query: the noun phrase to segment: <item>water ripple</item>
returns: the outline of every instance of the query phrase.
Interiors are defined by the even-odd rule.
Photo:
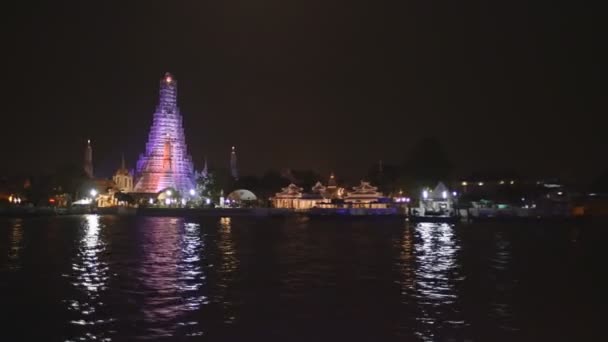
[[[8,251],[8,267],[9,271],[16,271],[20,269],[21,265],[21,261],[20,257],[21,255],[23,235],[23,228],[22,226],[23,220],[19,218],[15,218],[11,223],[11,230],[9,239],[10,243]]]
[[[93,340],[111,341],[112,330],[108,328],[115,320],[108,312],[102,299],[105,292],[108,288],[110,277],[110,268],[103,256],[108,244],[99,236],[103,226],[99,223],[99,215],[86,215],[83,219],[78,250],[71,266],[71,272],[64,275],[76,291],[73,298],[63,300],[72,316],[70,323],[74,328],[70,330],[75,334],[67,340]]]
[[[401,329],[414,329],[413,333],[423,341],[433,341],[441,338],[442,334],[448,334],[467,325],[457,301],[458,295],[455,284],[463,280],[458,276],[459,268],[457,261],[457,253],[460,247],[455,241],[453,225],[443,224],[420,223],[413,228],[409,225],[404,228],[398,265],[402,275],[400,282],[404,305],[414,305],[416,309],[412,314],[416,324],[412,327],[402,327]]]

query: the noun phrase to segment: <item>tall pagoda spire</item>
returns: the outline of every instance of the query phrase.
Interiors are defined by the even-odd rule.
[[[92,149],[92,148],[90,139],[87,140],[87,145],[85,151],[84,162],[84,166],[83,164],[84,171],[88,178],[93,178],[94,174],[93,173]]]
[[[230,162],[231,174],[234,179],[238,179],[237,159],[235,148],[235,146],[232,146],[232,149],[230,158]]]
[[[191,156],[187,154],[187,148],[180,110],[177,105],[177,82],[171,73],[166,73],[160,81],[159,101],[154,114],[152,126],[150,130],[145,152],[141,154],[137,163],[136,172],[139,179],[133,192],[142,193],[156,193],[170,187],[174,188],[184,194],[194,188],[194,174]]]

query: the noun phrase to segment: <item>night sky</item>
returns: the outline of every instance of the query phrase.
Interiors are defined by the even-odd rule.
[[[536,2],[402,1],[398,8],[382,1],[285,0],[184,1],[174,6],[172,1],[117,1],[80,1],[60,6],[57,2],[3,9],[5,70],[0,148],[6,158],[0,165],[0,175],[17,173],[38,174],[73,161],[80,163],[87,137],[93,140],[95,165],[101,176],[109,176],[119,164],[123,150],[131,167],[144,148],[158,96],[159,80],[167,70],[179,80],[179,103],[186,128],[186,139],[197,168],[201,168],[205,154],[212,166],[227,167],[231,145],[237,145],[241,174],[260,173],[271,168],[314,169],[325,174],[332,170],[348,178],[364,175],[371,164],[381,159],[386,163],[401,163],[419,139],[430,136],[439,137],[460,174],[476,171],[508,169],[527,174],[587,179],[607,168],[605,128],[597,122],[606,113],[603,63],[607,60],[600,51],[606,37],[597,29],[601,11],[578,3]]]

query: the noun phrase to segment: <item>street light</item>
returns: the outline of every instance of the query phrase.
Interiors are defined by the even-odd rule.
[[[94,198],[96,197],[98,193],[95,189],[91,189],[90,191],[90,195]]]
[[[172,191],[171,190],[167,190],[166,193],[166,195],[170,197],[171,195],[172,197]]]
[[[194,189],[190,189],[189,193],[190,193],[191,196],[195,196],[196,193]]]

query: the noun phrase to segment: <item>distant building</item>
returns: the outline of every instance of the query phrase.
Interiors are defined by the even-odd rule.
[[[121,162],[121,166],[116,172],[113,177],[113,180],[116,186],[119,191],[124,193],[128,193],[133,191],[133,175],[126,167],[124,156],[123,155]]]
[[[455,214],[454,207],[454,199],[453,195],[445,185],[443,182],[439,182],[436,187],[432,190],[427,189],[423,190],[422,196],[419,202],[419,206],[416,210],[416,216],[452,216]]]
[[[325,198],[320,194],[316,193],[311,194],[303,193],[303,189],[292,183],[288,187],[283,188],[281,192],[275,194],[275,197],[272,199],[273,207],[278,208],[304,210],[310,209],[321,203],[327,202]]]
[[[388,204],[384,200],[382,193],[378,192],[376,187],[371,186],[369,182],[363,182],[358,186],[352,188],[354,189],[343,196],[344,188],[337,188],[333,174],[330,178],[330,186],[324,186],[321,182],[317,182],[311,189],[310,193],[303,192],[303,189],[292,183],[274,196],[272,200],[273,206],[277,208],[304,210],[315,208],[387,208]]]
[[[109,179],[102,179],[98,178],[91,181],[89,185],[89,190],[84,194],[85,198],[94,198],[95,203],[99,207],[109,207],[117,205],[117,200],[115,197],[116,191],[117,193],[115,182]],[[95,190],[95,194],[91,193],[92,190]]]
[[[378,203],[383,194],[377,191],[379,188],[372,186],[369,182],[361,181],[360,185],[352,188],[353,190],[348,192],[344,198],[344,203],[355,204],[369,204]]]

